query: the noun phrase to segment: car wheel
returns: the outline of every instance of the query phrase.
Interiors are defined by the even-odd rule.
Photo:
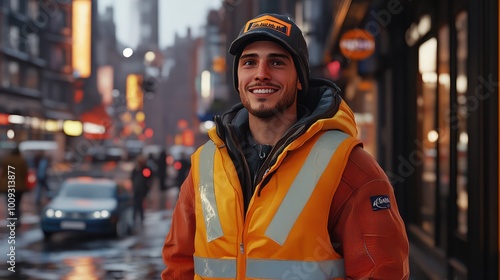
[[[51,232],[43,231],[44,240],[46,241],[50,241],[51,237],[53,233]]]
[[[115,237],[120,238],[126,237],[128,229],[128,225],[124,217],[120,217],[117,222],[115,226]]]

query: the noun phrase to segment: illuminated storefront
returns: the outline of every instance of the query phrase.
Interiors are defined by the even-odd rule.
[[[344,23],[340,26],[334,21],[327,41],[325,70],[342,88],[344,97],[355,113],[361,138],[366,144],[365,149],[374,155],[385,170],[394,188],[400,211],[406,224],[410,241],[411,276],[416,279],[499,279],[499,144],[499,100],[498,96],[499,68],[499,14],[498,1],[476,1],[470,0],[448,1],[404,1],[390,0],[376,4],[370,1],[340,1],[334,18]],[[359,36],[349,37],[347,42],[341,42],[350,29],[367,31],[374,37],[375,51],[373,55],[359,59],[350,55],[354,47],[369,49],[370,43]]]
[[[391,161],[385,167],[395,188],[402,213],[406,223],[411,244],[412,275],[419,279],[499,279],[498,264],[499,243],[498,239],[499,211],[498,106],[498,44],[491,44],[498,41],[498,1],[450,1],[446,4],[429,1],[406,2],[399,18],[394,17],[387,28],[392,55],[386,57],[390,66],[383,76],[387,78],[385,88],[392,88],[379,100],[389,112],[391,146],[383,157]]]

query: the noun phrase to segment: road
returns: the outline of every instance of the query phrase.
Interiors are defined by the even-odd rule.
[[[2,196],[0,203],[0,257],[0,279],[13,279],[46,280],[61,279],[65,280],[86,279],[139,279],[144,280],[160,278],[160,274],[164,267],[161,257],[161,251],[164,239],[170,227],[170,220],[177,193],[175,187],[162,194],[155,185],[147,197],[145,220],[142,227],[136,229],[133,235],[121,239],[72,233],[61,233],[54,235],[50,241],[44,241],[42,232],[39,227],[39,216],[33,202],[33,193],[27,193],[23,199],[22,208],[24,212],[20,228],[14,234],[9,231],[5,213],[5,200]],[[110,177],[126,183],[133,163],[125,162],[117,164],[113,163],[97,164],[81,164],[75,167],[54,168],[49,179],[49,184],[54,190],[67,177],[85,175]],[[9,260],[15,260],[15,263],[8,263]],[[12,264],[16,265],[13,270]]]

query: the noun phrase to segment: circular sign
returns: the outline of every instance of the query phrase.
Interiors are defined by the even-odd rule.
[[[352,29],[343,34],[341,38],[339,44],[341,53],[347,58],[354,60],[362,60],[372,55],[375,50],[375,41],[373,36],[367,31],[360,29]]]

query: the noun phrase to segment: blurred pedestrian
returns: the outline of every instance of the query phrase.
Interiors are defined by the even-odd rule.
[[[158,166],[153,153],[149,153],[146,160],[146,165],[151,171],[151,176],[149,177],[148,184],[148,192],[149,190],[153,186],[154,180],[154,179],[157,175]]]
[[[184,151],[180,153],[180,158],[178,161],[179,165],[179,169],[177,170],[176,181],[176,186],[180,188],[182,184],[187,177],[189,173],[191,166],[190,156]]]
[[[247,22],[228,50],[234,57],[233,81],[241,102],[222,115],[214,117],[215,127],[208,131],[209,140],[192,155],[192,168],[181,189],[163,249],[163,258],[166,266],[161,279],[312,279],[316,280],[339,279],[409,279],[409,245],[405,227],[399,212],[393,189],[385,173],[372,156],[364,150],[362,142],[357,139],[357,130],[353,112],[342,99],[337,86],[332,81],[310,78],[308,48],[301,30],[289,17],[276,14],[263,14]]]
[[[140,154],[136,159],[135,165],[131,173],[131,177],[130,178],[132,183],[134,206],[134,221],[138,220],[142,225],[144,218],[144,203],[146,195],[148,191],[148,181],[152,175],[151,170],[147,167],[146,163],[146,159]]]
[[[167,187],[166,188],[167,170],[166,158],[167,156],[165,150],[162,150],[159,155],[157,159],[156,165],[157,169],[157,175],[159,183],[159,190],[161,191],[165,191]]]
[[[38,152],[35,157],[35,163],[37,183],[35,188],[35,201],[38,208],[42,207],[42,201],[47,195],[49,191],[48,180],[48,171],[50,164],[50,159],[42,152]]]
[[[28,165],[26,160],[22,156],[18,147],[16,147],[10,154],[4,158],[1,164],[0,175],[0,192],[6,194],[7,218],[16,218],[15,224],[20,225],[22,215],[21,202],[24,193],[30,191],[26,183],[28,179]]]

